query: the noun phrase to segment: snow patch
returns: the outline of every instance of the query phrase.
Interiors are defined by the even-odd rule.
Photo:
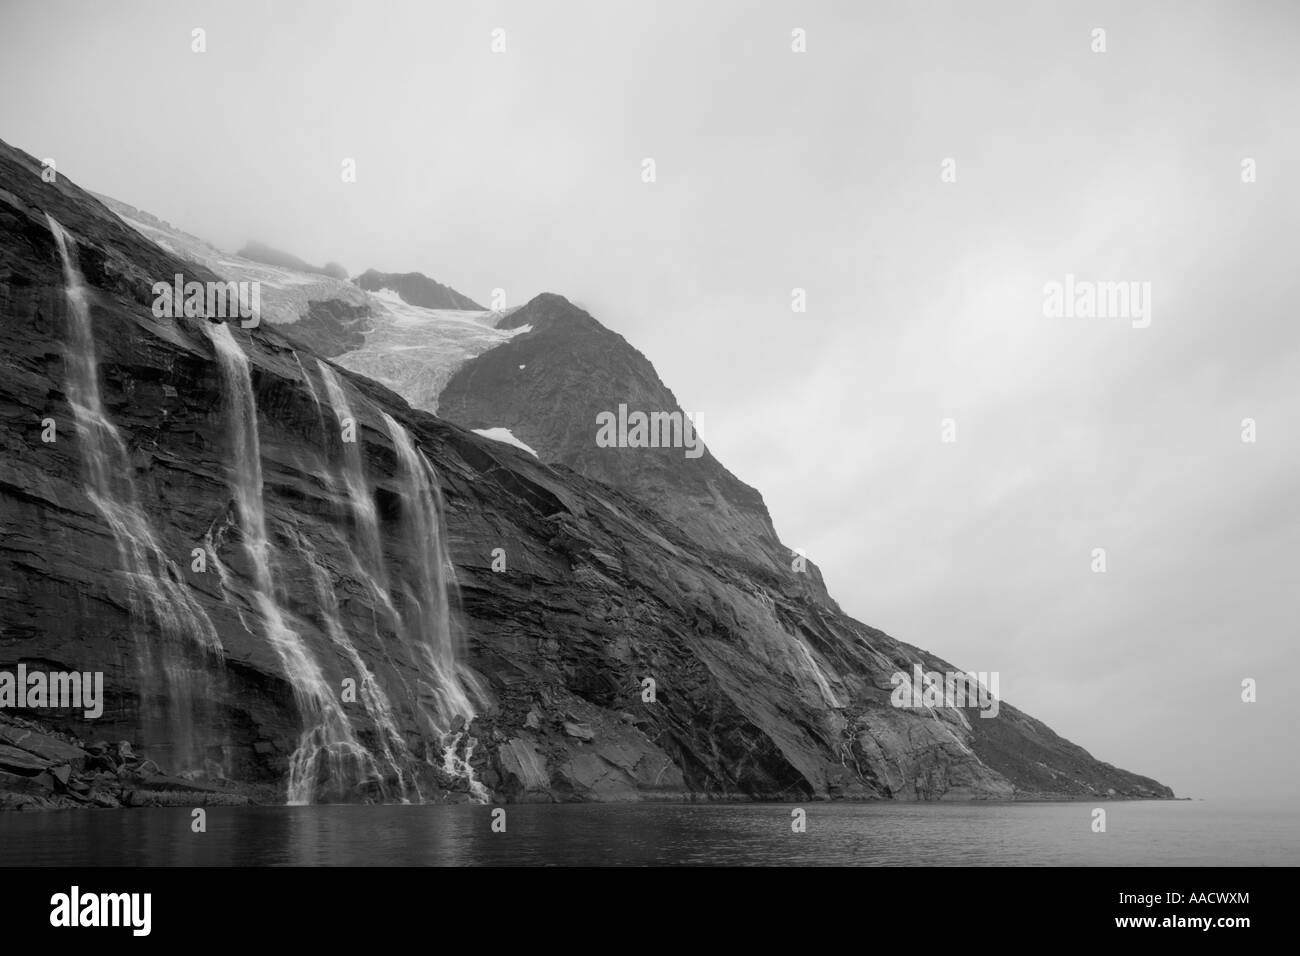
[[[508,428],[500,427],[485,429],[472,429],[476,434],[497,441],[515,446],[539,458],[536,451],[514,436]]]

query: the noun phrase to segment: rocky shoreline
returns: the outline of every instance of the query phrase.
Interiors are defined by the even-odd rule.
[[[0,811],[33,811],[79,809],[96,810],[161,807],[262,806],[284,805],[284,794],[276,787],[169,774],[141,753],[129,741],[87,743],[74,736],[53,729],[37,721],[0,713]],[[674,794],[654,793],[623,797],[619,802],[688,803],[791,803],[791,799],[767,801],[746,795],[726,795],[684,792]],[[1057,802],[1151,800],[1178,798],[1155,796],[1051,794],[1022,793],[1009,799],[945,798],[941,802]],[[880,802],[875,799],[847,798],[848,802]],[[803,802],[821,802],[825,798],[813,797]],[[520,801],[503,799],[494,802],[506,804]],[[466,802],[449,798],[446,802]]]
[[[89,809],[115,809],[120,807],[246,805],[276,801],[273,789],[167,775],[157,764],[137,753],[129,741],[85,743],[74,736],[55,731],[39,723],[16,716],[0,715],[0,810]]]

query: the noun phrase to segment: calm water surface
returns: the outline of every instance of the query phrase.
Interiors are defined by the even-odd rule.
[[[490,807],[450,806],[208,808],[206,834],[192,834],[189,809],[0,813],[0,865],[647,865],[651,864],[802,865],[1300,865],[1300,812],[1286,806],[1254,806],[1210,801],[1107,803],[1106,833],[1091,832],[1093,804],[806,804],[807,832],[791,832],[791,805],[507,805],[507,833],[492,833]]]

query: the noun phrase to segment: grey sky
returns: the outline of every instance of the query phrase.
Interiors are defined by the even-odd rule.
[[[0,21],[0,138],[58,164],[61,172],[231,250],[255,237],[315,262],[337,259],[350,269],[420,270],[483,302],[500,286],[515,305],[544,290],[566,294],[648,354],[724,464],[763,492],[783,538],[821,563],[833,593],[849,613],[972,670],[1000,670],[1002,695],[1102,758],[1199,797],[1243,791],[1300,796],[1290,678],[1296,668],[1300,340],[1295,328],[1300,8],[1290,4],[514,3],[76,3],[6,0]],[[1043,285],[1065,277],[1152,283],[1152,321],[1044,318]],[[1258,704],[1239,702],[1244,677],[1260,681]],[[791,288],[807,289],[808,312],[791,312]],[[790,52],[793,28],[807,29],[807,53]],[[207,53],[191,53],[192,28],[207,30]],[[1239,440],[1244,417],[1258,421],[1257,443]],[[1107,549],[1107,573],[1089,570],[1094,547]],[[340,181],[343,158],[356,158],[357,183]],[[939,442],[942,419],[956,420],[957,442]],[[656,159],[658,182],[640,181],[644,157]],[[1257,160],[1258,182],[1241,182],[1244,157]],[[1091,52],[1093,27],[1106,29],[1106,53]],[[939,180],[944,158],[956,160],[956,183]],[[506,52],[491,53],[492,29],[505,29]]]

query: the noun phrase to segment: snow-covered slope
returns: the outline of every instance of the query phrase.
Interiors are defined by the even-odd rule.
[[[467,361],[530,329],[526,326],[513,329],[498,329],[493,327],[502,314],[490,311],[428,309],[408,304],[395,291],[384,289],[369,294],[376,308],[371,317],[372,330],[365,335],[365,346],[335,357],[334,361],[348,369],[370,377],[396,392],[417,408],[436,413],[439,394],[453,373]]]

